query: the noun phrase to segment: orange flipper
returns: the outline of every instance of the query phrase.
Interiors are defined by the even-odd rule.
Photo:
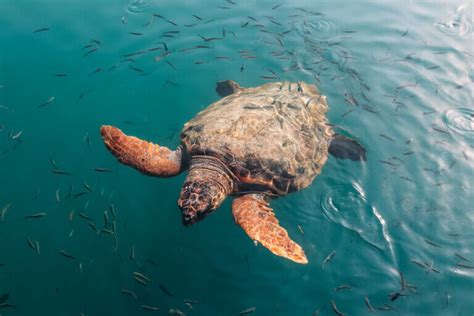
[[[118,160],[124,164],[131,166],[143,173],[149,175],[161,177],[171,177],[179,174],[182,168],[181,153],[181,149],[173,151],[167,148],[140,139],[132,136],[127,136],[118,128],[105,125],[101,127],[101,132],[105,145],[110,152],[117,157]]]
[[[280,226],[278,221],[269,205],[265,200],[263,194],[247,194],[234,199],[232,206],[232,212],[235,220],[253,240],[259,242],[273,253],[279,256],[284,257],[298,263],[305,264],[309,263],[302,248],[296,243],[290,239],[286,230]]]

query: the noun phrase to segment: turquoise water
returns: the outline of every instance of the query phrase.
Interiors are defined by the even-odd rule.
[[[472,3],[465,1],[301,1],[297,2],[241,1],[170,2],[158,1],[17,1],[0,1],[0,211],[0,300],[15,307],[0,305],[0,315],[128,315],[165,314],[172,308],[190,315],[235,315],[254,306],[254,315],[333,315],[334,307],[350,316],[371,314],[366,299],[378,314],[419,315],[474,315],[474,162],[474,124]],[[183,227],[176,202],[185,174],[169,179],[151,178],[118,163],[103,145],[98,131],[101,124],[117,125],[127,133],[173,148],[179,144],[179,131],[187,120],[218,98],[214,91],[215,82],[230,78],[245,86],[256,86],[268,81],[299,80],[315,83],[328,98],[330,121],[358,139],[367,149],[368,159],[364,164],[330,158],[319,176],[309,188],[271,202],[281,223],[308,254],[309,265],[299,265],[273,255],[251,241],[232,219],[229,199],[212,215],[190,228]],[[113,234],[94,232],[104,228],[104,210],[115,226]],[[151,280],[146,287],[134,280],[134,272],[144,273]],[[401,290],[400,271],[408,284],[400,296],[391,295]],[[161,308],[158,312],[143,310],[142,304]],[[41,218],[25,219],[25,215],[47,213]],[[67,171],[70,175],[53,174],[52,169]],[[133,292],[136,296],[121,293],[122,288]],[[112,172],[98,172],[94,168],[107,168]],[[199,301],[186,305],[184,300]]]

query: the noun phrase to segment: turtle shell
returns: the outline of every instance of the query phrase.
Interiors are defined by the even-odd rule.
[[[270,191],[280,196],[307,187],[320,172],[327,159],[329,143],[333,133],[325,116],[328,107],[324,96],[320,95],[316,87],[302,82],[293,83],[287,82],[278,82],[263,85],[258,87],[242,89],[210,105],[185,124],[181,134],[182,143],[190,156],[197,155],[214,156],[222,161],[240,181],[235,193],[251,190],[260,191]]]

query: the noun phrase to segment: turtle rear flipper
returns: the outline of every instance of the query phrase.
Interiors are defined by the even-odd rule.
[[[226,81],[221,81],[217,82],[216,87],[215,89],[219,96],[224,97],[235,93],[243,89],[239,86],[239,84],[234,81],[230,80],[224,80]]]
[[[366,149],[355,140],[339,134],[334,134],[333,138],[331,139],[328,152],[337,158],[344,159],[349,159],[355,161],[366,161]]]
[[[182,155],[180,147],[175,152],[167,148],[140,139],[132,136],[127,136],[118,128],[111,126],[101,126],[101,132],[105,145],[110,152],[116,156],[118,160],[124,164],[131,166],[143,173],[149,175],[161,177],[171,177],[180,173],[182,169]]]
[[[284,257],[298,263],[305,264],[309,263],[302,248],[289,237],[287,232],[284,228],[280,226],[278,221],[268,203],[264,199],[264,194],[247,194],[234,199],[232,206],[232,211],[235,221],[242,227],[252,240],[259,242],[273,253],[278,256]]]

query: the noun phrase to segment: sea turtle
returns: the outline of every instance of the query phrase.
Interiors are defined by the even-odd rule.
[[[320,172],[328,157],[328,152],[339,158],[355,160],[365,160],[365,149],[356,141],[335,133],[325,117],[327,109],[326,97],[321,95],[315,86],[302,82],[275,82],[252,88],[242,88],[236,82],[228,80],[217,83],[216,91],[222,98],[205,109],[184,125],[181,134],[181,144],[175,151],[125,134],[114,126],[101,126],[101,134],[106,146],[122,163],[132,166],[144,174],[161,177],[172,177],[189,168],[189,172],[177,203],[182,212],[183,225],[190,225],[216,209],[228,195],[233,195],[232,212],[235,220],[255,242],[259,242],[275,254],[303,264],[308,262],[303,249],[289,237],[287,231],[281,227],[269,203],[270,198],[281,196],[307,187]]]

